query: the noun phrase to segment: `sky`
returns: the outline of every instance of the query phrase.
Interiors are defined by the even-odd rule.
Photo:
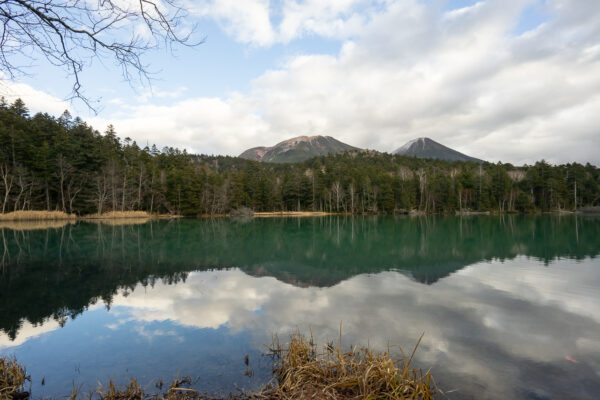
[[[154,50],[144,57],[154,75],[151,86],[123,80],[119,68],[109,61],[92,63],[82,75],[85,93],[99,104],[97,115],[79,101],[67,101],[73,82],[66,72],[39,61],[28,69],[28,75],[0,84],[0,92],[10,100],[21,96],[32,112],[42,111],[57,115],[68,109],[102,132],[111,123],[121,138],[130,137],[141,145],[173,146],[195,153],[237,155],[248,148],[276,143],[300,135],[330,135],[353,146],[391,152],[413,138],[428,137],[464,153],[493,162],[509,162],[519,165],[544,159],[553,163],[590,162],[600,166],[600,2],[596,0],[328,0],[198,0],[189,3],[190,22],[195,22],[205,42],[197,47]]]

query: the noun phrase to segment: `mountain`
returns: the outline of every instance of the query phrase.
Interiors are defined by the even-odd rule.
[[[481,163],[482,160],[469,156],[447,147],[429,138],[423,138],[425,137],[412,140],[408,142],[403,146],[394,151],[393,154],[412,156],[419,158],[430,158],[451,161],[469,161]]]
[[[271,147],[260,146],[249,149],[243,152],[239,157],[251,160],[259,161],[284,163],[289,162],[299,162],[317,156],[359,149],[339,141],[329,136],[301,136],[283,141]]]

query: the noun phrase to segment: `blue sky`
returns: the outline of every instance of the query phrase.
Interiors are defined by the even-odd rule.
[[[138,141],[177,146],[199,153],[235,155],[254,145],[271,145],[297,135],[327,134],[356,146],[391,152],[412,138],[426,136],[477,157],[525,164],[543,158],[555,162],[575,161],[600,163],[600,156],[589,150],[600,145],[595,114],[600,115],[598,92],[600,85],[599,63],[600,41],[600,4],[594,1],[556,0],[379,0],[283,1],[255,0],[205,0],[192,3],[190,22],[198,23],[198,34],[207,40],[196,48],[177,47],[172,54],[163,48],[146,54],[146,62],[154,72],[152,86],[125,82],[112,61],[94,62],[82,75],[86,94],[99,103],[97,116],[79,102],[62,102],[70,93],[71,77],[42,61],[27,71],[32,75],[19,78],[2,89],[9,98],[20,94],[32,109],[57,113],[67,107],[101,131],[111,122],[121,137],[129,136]]]
[[[252,80],[267,70],[279,68],[290,57],[308,54],[327,54],[336,55],[344,41],[337,38],[329,38],[310,33],[304,37],[296,38],[284,44],[279,43],[268,46],[258,46],[237,41],[226,34],[215,21],[209,18],[199,18],[198,23],[197,36],[204,38],[204,44],[191,48],[181,46],[170,51],[163,48],[147,53],[145,60],[150,67],[152,81],[149,86],[146,82],[125,82],[114,64],[110,62],[103,63],[96,60],[91,67],[84,72],[86,91],[92,98],[100,100],[100,113],[113,111],[115,107],[103,101],[118,97],[131,102],[149,90],[155,90],[159,92],[172,92],[183,88],[182,97],[204,96],[211,97],[220,97],[233,91],[244,92],[248,91]],[[67,95],[70,79],[62,70],[54,68],[42,60],[38,60],[35,66],[27,69],[31,76],[20,79],[24,82],[61,98]],[[526,7],[514,29],[514,34],[520,34],[537,26],[545,20],[541,6],[542,0]],[[445,2],[425,1],[425,3],[440,3],[445,10],[456,10],[476,4],[476,0],[449,0]],[[89,110],[82,104],[75,103],[71,106],[81,115],[91,114]],[[157,96],[154,100],[159,104],[166,104],[164,98]],[[271,20],[277,24],[278,15],[274,15]]]

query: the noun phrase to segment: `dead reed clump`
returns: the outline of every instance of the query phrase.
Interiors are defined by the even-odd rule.
[[[85,220],[102,220],[102,222],[113,220],[133,220],[138,219],[142,221],[146,221],[150,219],[170,219],[179,218],[182,216],[171,214],[151,214],[145,211],[110,211],[100,214],[89,214],[81,217],[80,219]]]
[[[435,384],[431,375],[411,367],[412,359],[421,339],[420,338],[411,356],[396,360],[387,352],[378,353],[366,348],[355,348],[343,353],[340,343],[337,347],[332,344],[327,345],[322,352],[318,351],[312,339],[308,340],[303,336],[297,333],[292,335],[287,348],[282,348],[277,337],[274,338],[272,353],[278,358],[274,370],[278,385],[272,398],[293,399],[384,399],[392,400],[403,399],[433,399],[436,392]]]
[[[37,221],[60,220],[67,220],[76,219],[76,214],[68,214],[64,212],[60,211],[15,211],[7,213],[0,214],[0,221]]]
[[[260,400],[268,400],[263,395],[230,394],[224,397],[220,396],[215,397],[201,393],[188,387],[193,384],[193,378],[185,376],[175,379],[164,393],[145,393],[141,386],[135,379],[131,378],[127,385],[117,387],[111,379],[105,389],[101,384],[96,391],[85,396],[83,396],[80,390],[74,390],[75,395],[71,396],[70,400],[76,400],[80,398],[82,400]],[[156,385],[156,389],[162,389],[164,381],[160,380]],[[270,400],[274,398],[268,398]]]
[[[258,212],[254,213],[254,217],[264,218],[273,217],[313,217],[322,216],[337,215],[340,213],[335,213],[312,211],[276,211],[272,212]]]
[[[143,218],[151,218],[154,216],[144,211],[112,211],[99,214],[92,214],[84,216],[83,219],[119,219],[124,218],[128,219]]]
[[[100,385],[95,392],[99,399],[106,400],[142,400],[148,397],[145,394],[139,383],[135,379],[131,378],[128,385],[121,387],[117,387],[112,378],[106,387]],[[91,399],[94,396],[90,396]]]
[[[77,221],[73,219],[67,219],[63,220],[26,220],[10,221],[0,220],[0,229],[6,228],[7,229],[18,231],[43,230],[48,229],[59,229],[64,227],[70,224],[73,224]]]
[[[10,400],[25,399],[29,397],[29,392],[24,391],[25,382],[30,380],[29,376],[27,376],[25,368],[19,364],[15,359],[0,357],[0,400]]]
[[[146,393],[138,382],[132,378],[127,385],[117,387],[112,379],[105,388],[102,384],[92,393],[83,393],[80,386],[73,385],[73,391],[70,400],[248,400],[300,400],[304,399],[353,400],[364,399],[368,400],[433,399],[438,392],[433,379],[429,372],[424,373],[420,370],[411,367],[411,363],[422,337],[418,341],[411,355],[407,358],[401,350],[402,359],[395,359],[387,352],[375,352],[368,348],[353,348],[346,352],[342,351],[341,332],[338,346],[329,343],[320,352],[314,342],[312,336],[308,339],[302,335],[298,333],[292,335],[286,347],[282,347],[276,335],[270,351],[274,358],[273,371],[276,379],[261,391],[234,394],[214,397],[192,389],[194,382],[190,377],[176,378],[164,393]],[[0,358],[0,400],[26,400],[30,393],[23,391],[25,381],[30,380],[25,371],[14,359]],[[156,388],[162,390],[163,385],[162,380],[157,383]]]
[[[142,225],[147,223],[153,219],[148,217],[146,218],[140,217],[138,218],[125,218],[103,219],[99,219],[92,222],[99,223],[104,225],[113,226],[137,225]]]

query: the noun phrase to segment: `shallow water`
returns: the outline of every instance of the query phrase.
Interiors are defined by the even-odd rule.
[[[275,333],[283,337],[294,330],[312,331],[319,344],[338,337],[342,322],[345,346],[362,344],[385,350],[390,344],[410,351],[421,334],[425,334],[416,356],[417,366],[430,370],[449,398],[566,398],[597,399],[600,391],[600,218],[568,216],[480,216],[472,217],[342,217],[152,221],[141,224],[116,226],[99,223],[78,223],[44,229],[13,226],[0,229],[0,355],[15,355],[32,376],[34,397],[68,395],[74,385],[89,390],[112,377],[123,382],[133,375],[150,391],[159,377],[167,381],[178,375],[191,375],[198,390],[216,393],[258,388],[271,379],[270,358],[262,356]],[[243,361],[249,354],[251,374]]]

